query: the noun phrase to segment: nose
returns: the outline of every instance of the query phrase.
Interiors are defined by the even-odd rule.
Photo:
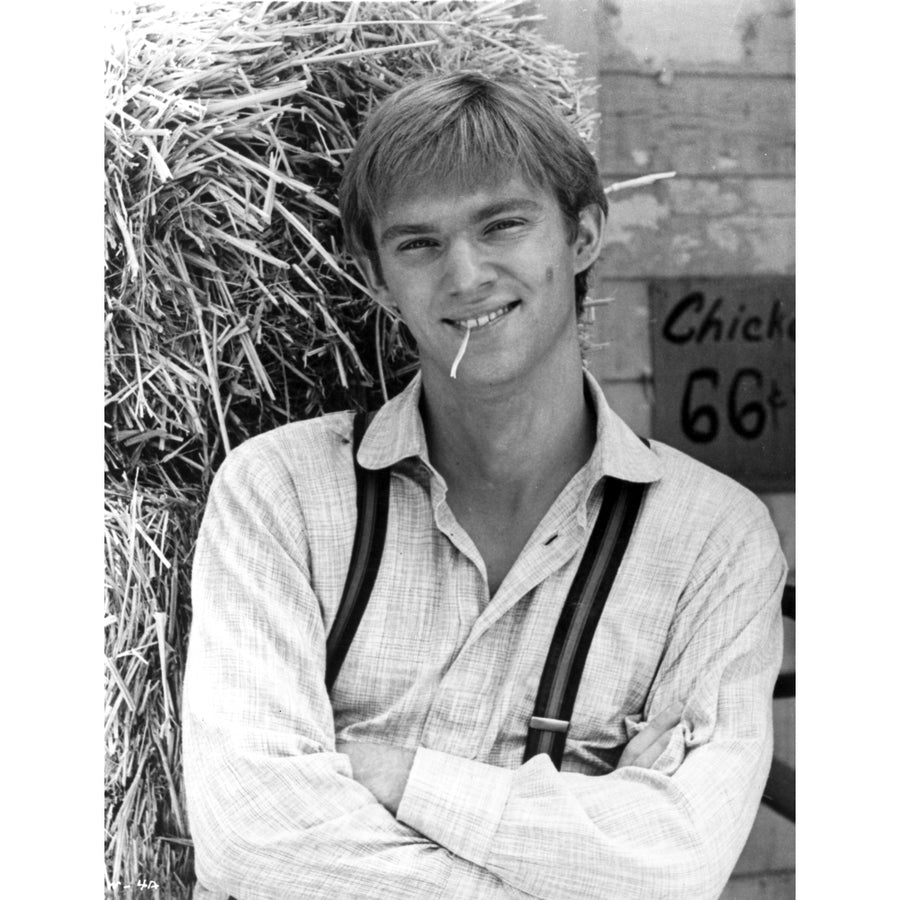
[[[475,296],[494,281],[494,274],[481,249],[468,239],[459,239],[450,244],[446,253],[444,277],[445,285],[451,296],[465,300]]]

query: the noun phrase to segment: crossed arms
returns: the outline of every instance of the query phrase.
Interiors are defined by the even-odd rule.
[[[348,756],[351,763],[354,779],[369,790],[379,803],[396,816],[416,754],[414,750],[383,743],[356,741],[345,742],[340,740],[336,742],[336,750]],[[681,705],[676,703],[666,708],[633,737],[625,747],[615,769],[631,766],[650,768],[663,753],[671,740],[681,719]]]
[[[325,635],[321,608],[311,587],[301,514],[276,498],[292,494],[283,474],[269,472],[261,479],[238,453],[225,464],[213,488],[195,559],[194,615],[185,692],[185,772],[198,878],[205,887],[244,900],[280,897],[470,898],[600,896],[639,900],[718,897],[755,816],[771,753],[771,689],[780,659],[779,597],[785,567],[767,519],[760,511],[720,560],[703,567],[685,597],[645,706],[646,727],[629,724],[629,742],[615,771],[601,777],[556,771],[546,756],[538,756],[514,770],[428,748],[338,741],[323,677]]]

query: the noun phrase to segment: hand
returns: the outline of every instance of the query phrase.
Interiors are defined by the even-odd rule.
[[[650,769],[665,749],[673,732],[681,720],[682,707],[681,703],[673,703],[650,721],[646,727],[628,742],[617,764],[616,769],[626,766],[635,766]]]
[[[373,742],[339,741],[336,745],[336,750],[350,758],[354,779],[368,789],[382,805],[395,815],[405,788],[415,755],[415,751],[387,744]]]

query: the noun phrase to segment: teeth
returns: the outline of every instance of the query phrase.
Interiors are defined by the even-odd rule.
[[[482,327],[495,320],[510,310],[511,304],[476,318],[461,320],[457,320],[455,324],[467,329],[472,329]]]

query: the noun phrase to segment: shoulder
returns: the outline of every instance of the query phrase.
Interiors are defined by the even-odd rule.
[[[787,568],[779,537],[766,506],[754,493],[731,478],[667,445],[653,441],[652,448],[663,464],[663,476],[648,489],[639,524],[643,528],[649,568],[668,572],[671,582],[679,585],[678,616],[688,615],[690,623],[731,598],[741,598],[737,608],[746,611],[768,609],[773,617],[778,614],[780,594]]]
[[[678,450],[659,441],[652,441],[651,446],[662,464],[663,471],[660,479],[649,486],[646,502],[648,518],[666,542],[692,548],[692,553],[730,554],[741,546],[754,545],[759,553],[779,552],[779,539],[767,507],[754,493],[733,479]]]
[[[326,494],[330,488],[340,489],[347,476],[353,478],[352,442],[352,412],[343,411],[284,425],[246,440],[226,457],[216,474],[212,489],[214,493],[226,490],[248,498],[260,495],[269,496],[287,493],[296,496],[312,493],[316,495]]]
[[[700,515],[714,515],[717,519],[727,510],[749,514],[767,513],[765,506],[754,493],[730,477],[697,460],[685,453],[659,441],[651,441],[651,447],[664,467],[662,477],[652,485],[653,489],[667,500],[686,510],[691,510]]]

